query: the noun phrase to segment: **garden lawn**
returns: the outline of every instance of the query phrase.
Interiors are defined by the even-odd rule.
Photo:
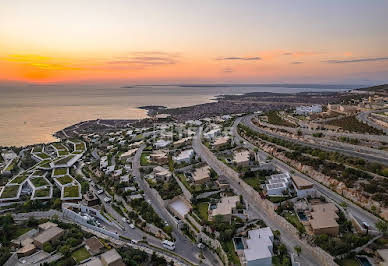
[[[48,197],[50,194],[50,188],[48,188],[50,187],[36,190],[35,191],[34,197]]]
[[[26,180],[28,178],[29,174],[25,173],[22,174],[13,179],[10,183],[15,184],[20,184]]]
[[[200,203],[199,203],[197,207],[198,207],[199,215],[202,220],[207,221],[208,221],[208,210],[209,204],[206,202],[202,202]]]
[[[68,170],[66,169],[68,168],[55,168],[54,171],[54,176],[57,176],[66,175]]]
[[[237,254],[236,254],[234,246],[232,241],[234,240],[230,240],[226,242],[222,242],[222,245],[224,250],[227,254],[228,255],[228,259],[235,265],[241,265],[240,260]]]
[[[85,146],[84,143],[78,143],[75,145],[75,149],[78,150],[82,151],[85,150]]]
[[[30,180],[35,187],[38,188],[36,187],[40,187],[44,186],[49,185],[46,180],[42,177],[37,177],[35,178],[31,178]]]
[[[140,162],[142,166],[145,166],[153,164],[146,158],[146,157],[150,155],[151,154],[147,152],[143,152],[141,155]]]
[[[45,153],[41,152],[39,153],[35,153],[35,155],[44,160],[45,159],[49,159],[50,157]]]
[[[69,162],[69,161],[75,157],[75,155],[72,155],[68,156],[57,161],[55,161],[56,166],[57,165],[61,164],[65,164]]]
[[[87,251],[85,247],[81,247],[72,253],[72,258],[78,263],[79,263],[87,259],[91,256],[89,252]]]
[[[247,178],[242,179],[249,185],[257,191],[259,192],[262,191],[261,184],[261,180],[257,177],[251,177]]]
[[[298,229],[298,231],[305,232],[305,228],[304,226],[299,220],[296,214],[287,212],[285,215],[286,220],[292,224],[292,225]]]
[[[14,185],[10,186],[5,186],[3,189],[3,191],[1,195],[1,198],[12,198],[16,197],[20,186],[18,185]]]
[[[73,182],[73,178],[71,176],[67,175],[63,176],[62,176],[58,178],[56,178],[58,181],[59,182],[63,185]]]
[[[69,154],[70,153],[66,150],[60,150],[56,153],[58,153],[58,156],[65,156]]]
[[[69,198],[75,197],[79,197],[79,190],[78,186],[68,186],[64,188],[64,197],[66,198],[71,197]]]
[[[53,146],[58,150],[67,150],[65,146],[63,144],[56,142],[58,143],[52,143]]]
[[[188,190],[189,190],[192,194],[193,190],[188,182],[186,177],[184,176],[185,175],[180,173],[178,174],[177,175],[179,179]]]

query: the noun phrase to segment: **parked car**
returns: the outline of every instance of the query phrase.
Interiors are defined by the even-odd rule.
[[[104,200],[104,202],[108,203],[112,200],[108,197],[105,197]]]
[[[131,223],[130,225],[129,223],[129,226],[131,229],[135,229],[135,225]]]

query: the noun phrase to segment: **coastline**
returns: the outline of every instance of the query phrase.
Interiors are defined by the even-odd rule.
[[[294,92],[290,93],[282,92],[251,92],[239,94],[220,94],[210,95],[201,103],[192,105],[173,107],[166,105],[146,105],[133,107],[133,109],[146,111],[142,117],[134,119],[118,118],[107,119],[103,118],[95,118],[83,120],[60,129],[49,134],[48,136],[52,136],[54,141],[65,138],[69,136],[74,136],[74,131],[81,129],[82,132],[87,132],[88,126],[91,133],[93,129],[107,131],[118,128],[130,126],[139,127],[147,125],[156,121],[172,121],[183,122],[189,120],[196,120],[211,116],[238,113],[245,113],[277,109],[281,110],[305,104],[324,104],[338,100],[338,95],[343,95],[345,91],[314,91],[306,92]],[[32,145],[36,143],[51,143],[51,138],[46,137],[47,141],[40,141],[32,143],[22,144],[17,146],[22,147]],[[17,145],[7,145],[3,147],[15,146]]]

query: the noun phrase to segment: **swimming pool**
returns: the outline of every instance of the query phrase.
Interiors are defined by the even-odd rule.
[[[357,257],[357,258],[362,266],[372,266],[372,265],[366,257]]]
[[[233,241],[234,239],[234,243],[237,250],[243,250],[244,248],[243,242],[242,238],[234,238]]]
[[[303,221],[307,221],[308,219],[304,212],[298,212],[297,215],[298,215],[300,220]]]

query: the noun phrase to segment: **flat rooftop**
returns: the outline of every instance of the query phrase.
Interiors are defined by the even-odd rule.
[[[183,217],[189,212],[191,208],[181,199],[177,199],[170,203],[170,207],[172,208]]]
[[[266,226],[266,228],[257,229],[248,231],[248,237],[245,242],[246,242],[247,247],[244,251],[245,259],[248,261],[252,261],[264,258],[272,257],[273,248],[273,244],[272,242],[273,238],[273,234],[270,228]]]
[[[294,175],[294,176],[291,177],[294,183],[297,187],[298,189],[302,189],[311,188],[313,187],[313,183],[305,179]]]
[[[211,168],[207,165],[205,166],[203,166],[196,169],[193,174],[192,177],[194,181],[200,181],[209,177],[210,169]]]
[[[216,207],[211,213],[212,216],[221,215],[226,215],[231,214],[233,209],[240,200],[239,196],[233,196],[229,197],[226,197],[222,198],[220,202],[217,203]]]
[[[338,217],[337,212],[338,210],[336,206],[332,203],[326,203],[322,204],[313,205],[311,214],[312,218],[311,220],[310,218],[310,224],[313,229],[318,229],[335,227],[339,225],[338,224],[336,220]]]

